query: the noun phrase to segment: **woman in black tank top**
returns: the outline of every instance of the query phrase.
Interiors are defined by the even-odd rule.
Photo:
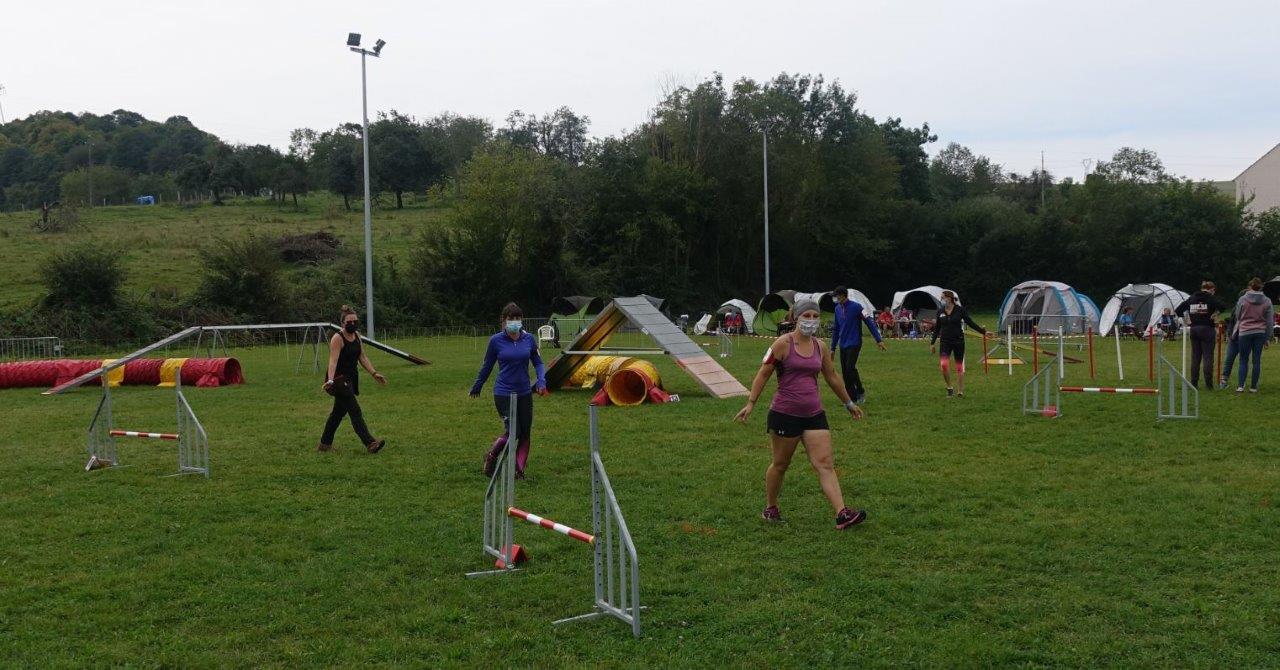
[[[358,330],[358,316],[350,307],[344,305],[341,311],[343,330],[333,335],[330,342],[330,352],[327,378],[322,388],[333,396],[334,402],[318,446],[319,451],[326,452],[331,450],[335,433],[344,416],[350,416],[353,428],[369,453],[378,453],[385,445],[385,440],[375,439],[369,431],[356,398],[359,394],[358,381],[358,365],[364,367],[379,384],[386,384],[386,378],[376,371],[363,351],[361,340]]]

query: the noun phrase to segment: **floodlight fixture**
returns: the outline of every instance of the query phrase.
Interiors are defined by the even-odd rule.
[[[347,46],[352,47],[359,47],[361,42],[361,33],[348,33],[347,43],[346,41]]]
[[[379,56],[380,52],[385,45],[386,44],[385,40],[379,39],[375,42],[372,52],[374,56]]]

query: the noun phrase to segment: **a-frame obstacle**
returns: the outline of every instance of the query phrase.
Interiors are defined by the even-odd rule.
[[[749,394],[748,389],[667,318],[646,297],[621,297],[612,300],[562,354],[553,361],[545,374],[549,388],[559,388],[564,385],[576,369],[585,363],[590,356],[611,354],[628,356],[651,355],[667,355],[672,357],[679,367],[695,379],[714,398],[740,397]],[[609,350],[604,348],[610,337],[628,324],[632,325],[650,338],[658,348],[642,350]]]

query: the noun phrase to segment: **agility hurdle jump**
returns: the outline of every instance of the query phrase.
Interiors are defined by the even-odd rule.
[[[513,519],[521,519],[593,546],[594,604],[592,612],[555,621],[555,625],[610,616],[619,619],[630,627],[634,636],[639,637],[641,632],[638,559],[634,544],[600,456],[597,408],[592,404],[588,410],[591,465],[592,533],[587,533],[515,507],[515,450],[517,441],[509,438],[486,490],[483,525],[483,552],[495,559],[495,569],[466,574],[469,578],[519,571],[518,565],[527,559],[525,549],[514,541]],[[508,427],[512,431],[518,426],[516,394],[511,394]]]
[[[190,474],[203,474],[206,478],[210,475],[208,438],[204,429],[188,403],[182,390],[181,373],[175,375],[177,433],[152,432],[117,429],[113,427],[112,402],[109,383],[104,376],[101,380],[103,394],[88,430],[88,442],[89,460],[85,467],[86,472],[121,465],[115,440],[120,437],[129,437],[177,442],[178,471],[171,476]]]
[[[1054,418],[1062,415],[1062,403],[1061,398],[1063,393],[1127,395],[1150,395],[1156,398],[1156,420],[1173,419],[1194,419],[1199,417],[1198,389],[1185,378],[1174,364],[1164,357],[1162,353],[1155,358],[1157,387],[1101,387],[1061,386],[1060,361],[1056,359],[1043,368],[1026,383],[1023,389],[1022,408],[1023,414],[1033,414]]]

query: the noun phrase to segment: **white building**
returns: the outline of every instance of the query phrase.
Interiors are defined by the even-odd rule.
[[[1234,180],[1235,196],[1239,201],[1253,197],[1252,202],[1247,206],[1247,210],[1254,213],[1260,213],[1274,207],[1280,207],[1280,144],[1278,144],[1247,168]]]

